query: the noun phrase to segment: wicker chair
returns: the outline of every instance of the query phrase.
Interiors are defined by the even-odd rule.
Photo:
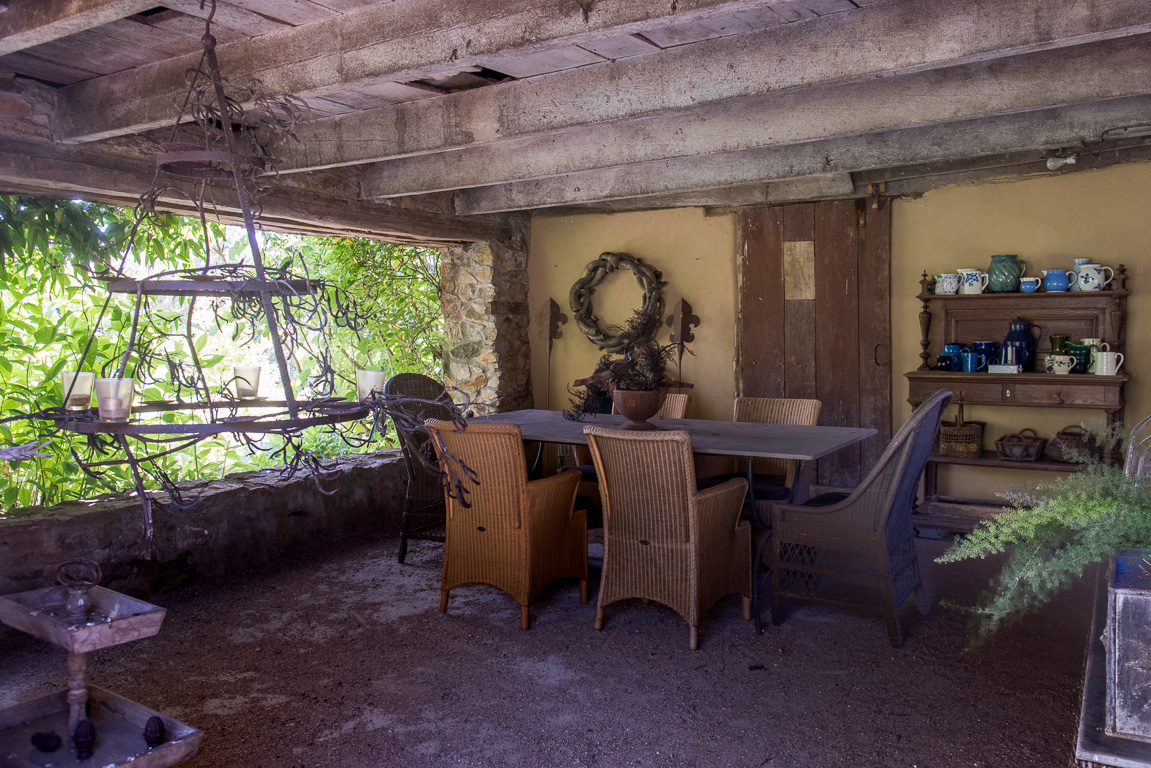
[[[596,609],[595,629],[602,630],[606,606],[621,599],[638,598],[654,600],[673,608],[689,624],[689,648],[698,648],[698,628],[704,614],[722,597],[733,592],[742,595],[744,620],[750,620],[751,576],[751,535],[749,524],[738,519],[746,488],[746,480],[734,479],[702,492],[696,492],[690,435],[683,431],[629,432],[590,426],[584,428],[600,479],[604,508],[604,551],[601,581]]]
[[[895,648],[903,644],[897,609],[914,592],[920,612],[926,614],[929,605],[922,581],[910,508],[939,426],[942,413],[951,400],[952,392],[940,389],[917,407],[889,444],[876,465],[854,492],[814,498],[805,505],[774,504],[771,509],[772,531],[771,558],[773,594],[772,599],[772,622],[778,626],[783,620],[785,599],[789,597],[840,603],[855,604],[855,594],[837,589],[845,582],[860,582],[875,589],[880,599],[873,611],[887,617],[890,639]]]
[[[601,503],[597,477],[589,448],[583,445],[575,445],[576,468],[581,472],[582,477],[577,496],[584,506],[599,507]],[[691,398],[690,393],[673,393],[666,395],[663,403],[655,418],[685,419]],[[619,414],[613,402],[611,414]]]
[[[443,492],[436,475],[429,472],[416,456],[428,439],[424,433],[407,431],[393,416],[392,420],[405,462],[407,480],[398,557],[400,564],[405,561],[409,539],[417,539],[443,541],[443,537],[439,532],[443,529],[445,512]],[[402,373],[389,378],[384,387],[385,394],[406,396],[426,400],[435,400],[446,395],[444,385],[422,374]],[[422,420],[430,418],[445,420],[451,418],[448,406],[423,403],[410,403],[405,406],[409,415]]]
[[[733,422],[813,426],[817,425],[822,401],[811,399],[737,397],[734,403]],[[752,463],[751,490],[756,500],[753,521],[761,528],[769,527],[768,505],[772,501],[788,501],[798,470],[797,462],[785,459],[757,458]],[[696,458],[697,475],[708,478],[707,483],[716,483],[728,478],[747,474],[746,461],[715,456],[701,456]],[[806,487],[800,492],[806,494]]]
[[[451,422],[429,420],[425,423],[435,442],[442,463],[445,451],[471,469],[479,481],[468,489],[468,507],[457,498],[447,498],[447,528],[439,611],[446,612],[450,590],[462,584],[481,583],[497,587],[512,596],[521,605],[521,627],[526,630],[530,625],[529,603],[545,585],[561,577],[579,578],[581,603],[587,603],[587,529],[585,512],[573,509],[578,475],[566,473],[528,482],[521,430],[517,425],[474,424],[457,433]]]

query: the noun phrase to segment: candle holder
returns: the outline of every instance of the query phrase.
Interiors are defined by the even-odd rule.
[[[362,402],[370,398],[373,391],[382,393],[386,379],[386,372],[373,370],[357,369],[356,374],[357,392],[358,401]]]
[[[95,380],[95,391],[100,421],[112,423],[126,423],[129,419],[132,405],[134,382],[134,378],[105,378]]]
[[[65,409],[72,411],[86,411],[90,408],[95,376],[89,372],[61,372],[61,379]]]
[[[242,399],[251,399],[257,397],[261,371],[261,367],[257,366],[233,366],[235,388],[237,396]]]

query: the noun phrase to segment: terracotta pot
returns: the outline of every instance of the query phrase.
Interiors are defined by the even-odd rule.
[[[638,391],[615,389],[612,393],[613,400],[619,413],[625,416],[629,420],[620,428],[630,430],[653,430],[658,428],[647,420],[659,413],[665,398],[665,390]]]

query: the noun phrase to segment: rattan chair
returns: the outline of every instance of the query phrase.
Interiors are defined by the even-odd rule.
[[[398,554],[399,563],[405,562],[409,539],[444,541],[442,533],[445,512],[443,491],[436,474],[431,473],[417,457],[428,437],[421,432],[412,432],[393,417],[392,421],[405,462],[407,480]],[[432,401],[446,397],[445,388],[440,382],[421,374],[403,373],[390,377],[383,388],[386,395],[398,395]],[[451,418],[450,409],[445,405],[412,402],[404,405],[408,415],[421,420],[432,418],[446,420]]]
[[[911,516],[912,503],[944,411],[953,393],[942,389],[920,404],[894,437],[877,463],[854,492],[813,499],[805,505],[773,504],[771,510],[772,623],[779,625],[784,617],[785,600],[789,597],[857,605],[859,587],[848,589],[853,584],[871,588],[880,599],[868,605],[874,612],[887,617],[890,640],[896,648],[903,643],[897,612],[906,599],[914,592],[920,612],[926,614],[929,604],[922,580]]]
[[[481,583],[497,587],[512,596],[521,605],[521,627],[526,630],[530,625],[529,603],[544,586],[561,577],[579,578],[581,603],[587,603],[587,531],[585,511],[573,509],[578,476],[574,473],[562,473],[538,480],[528,481],[521,431],[518,425],[492,424],[473,424],[458,433],[451,422],[429,420],[425,425],[433,436],[441,462],[459,460],[473,472],[478,483],[466,483],[468,507],[457,498],[447,497],[447,529],[439,610],[446,613],[450,590],[462,584]]]
[[[769,424],[817,426],[822,402],[814,399],[738,397],[734,401],[733,421]],[[757,507],[753,520],[758,527],[767,528],[769,521],[768,505],[772,501],[788,501],[800,467],[797,462],[785,459],[758,458],[753,460],[751,470],[749,503],[754,495]],[[696,459],[697,474],[707,478],[707,483],[715,483],[736,476],[748,476],[747,461],[714,456],[701,456]],[[798,489],[803,495],[800,500],[806,497],[806,488]]]
[[[738,520],[746,489],[746,480],[734,479],[704,491],[696,491],[690,434],[682,431],[632,432],[589,426],[584,428],[599,476],[604,508],[604,551],[602,572],[594,628],[603,629],[605,606],[630,597],[654,600],[674,609],[689,625],[689,648],[698,648],[698,630],[702,617],[722,597],[735,592],[742,596],[744,620],[750,620],[751,576],[751,531],[747,522]]]
[[[582,477],[577,497],[583,506],[595,508],[600,506],[601,502],[597,477],[589,448],[583,445],[575,445],[576,469],[580,471]],[[689,393],[673,393],[666,395],[659,411],[654,418],[684,419],[692,398]],[[613,403],[611,414],[619,414]]]

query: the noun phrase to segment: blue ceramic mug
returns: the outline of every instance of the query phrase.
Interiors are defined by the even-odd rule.
[[[962,372],[976,372],[982,370],[987,364],[987,357],[977,352],[966,351],[961,353],[962,367]]]
[[[972,351],[984,356],[986,361],[996,361],[999,344],[993,341],[977,341],[972,343],[971,347]]]

